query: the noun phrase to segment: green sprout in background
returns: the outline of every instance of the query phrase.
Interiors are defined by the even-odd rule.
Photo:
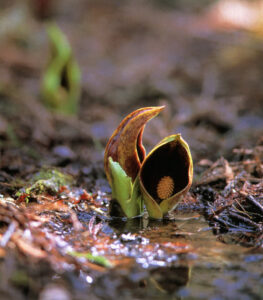
[[[53,24],[48,24],[47,31],[51,46],[51,57],[43,76],[42,82],[41,95],[43,100],[47,107],[59,113],[70,114],[77,114],[81,88],[80,86],[81,78],[81,73],[78,65],[73,55],[73,53],[67,38],[57,25]]]

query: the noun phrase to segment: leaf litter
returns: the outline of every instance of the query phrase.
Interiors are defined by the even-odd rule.
[[[3,4],[3,21],[16,20],[9,26],[1,26],[0,81],[0,266],[0,295],[9,299],[48,299],[48,292],[73,299],[110,299],[153,298],[157,299],[181,297],[192,299],[219,297],[223,298],[250,299],[259,295],[262,282],[262,198],[262,87],[260,80],[262,73],[262,33],[255,23],[246,24],[222,19],[222,15],[213,16],[225,5],[225,1],[193,13],[176,9],[167,10],[164,4],[125,3],[120,6],[101,1],[80,1],[75,11],[69,1],[44,11],[32,18],[25,3],[22,10],[16,2]],[[102,164],[103,150],[107,140],[124,115],[140,106],[166,105],[168,112],[144,131],[146,148],[150,149],[162,137],[177,131],[182,133],[190,144],[195,164],[194,185],[181,204],[164,221],[154,221],[145,217],[128,220],[108,216],[111,192],[104,175]],[[82,86],[83,92],[78,116],[63,116],[50,112],[39,100],[39,79],[48,58],[47,41],[43,39],[44,28],[41,18],[46,14],[55,19],[69,38],[84,73]],[[50,178],[33,178],[45,167],[52,172],[53,168],[74,178],[73,182],[54,181]]]

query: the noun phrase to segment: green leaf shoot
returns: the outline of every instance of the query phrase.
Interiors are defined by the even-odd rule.
[[[111,177],[112,187],[112,197],[117,200],[121,207],[126,217],[131,218],[137,216],[141,213],[141,198],[140,196],[138,182],[133,187],[131,177],[127,176],[127,175],[118,162],[114,162],[110,156],[109,159],[109,166]]]

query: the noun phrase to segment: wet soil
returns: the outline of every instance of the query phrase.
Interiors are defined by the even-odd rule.
[[[72,6],[72,1],[30,1],[23,3],[13,0],[0,3],[0,299],[246,299],[261,299],[263,294],[262,248],[263,234],[263,139],[262,80],[263,34],[256,22],[242,23],[223,14],[225,2],[195,4],[190,1],[122,1],[80,1]],[[194,161],[194,182],[190,191],[177,209],[163,220],[150,220],[147,215],[129,220],[109,216],[111,192],[103,170],[103,153],[107,141],[124,116],[137,108],[164,104],[167,109],[147,125],[143,138],[146,149],[150,149],[164,137],[179,131],[190,146]],[[40,93],[41,79],[50,56],[50,49],[45,27],[48,21],[54,21],[67,35],[82,73],[82,93],[77,114],[67,115],[52,111],[43,103]],[[43,190],[34,183],[48,173]],[[245,8],[255,11],[256,1]]]

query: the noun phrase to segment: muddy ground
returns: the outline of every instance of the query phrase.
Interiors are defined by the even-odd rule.
[[[0,299],[248,299],[262,299],[263,225],[263,84],[263,32],[260,25],[261,12],[259,2],[220,1],[211,3],[190,1],[77,1],[28,1],[1,0],[0,8]],[[144,134],[144,143],[148,151],[164,137],[179,132],[190,146],[194,162],[194,182],[190,191],[177,209],[162,221],[151,220],[146,216],[129,220],[109,217],[109,206],[111,191],[104,174],[103,163],[104,148],[110,136],[124,117],[138,107],[165,105],[165,110],[147,125]],[[48,22],[55,22],[68,38],[82,74],[80,100],[77,113],[65,115],[46,106],[41,95],[41,84],[51,53],[46,27]],[[237,11],[238,7],[244,10],[238,16],[229,12]],[[44,188],[39,186],[39,180],[44,180]]]

